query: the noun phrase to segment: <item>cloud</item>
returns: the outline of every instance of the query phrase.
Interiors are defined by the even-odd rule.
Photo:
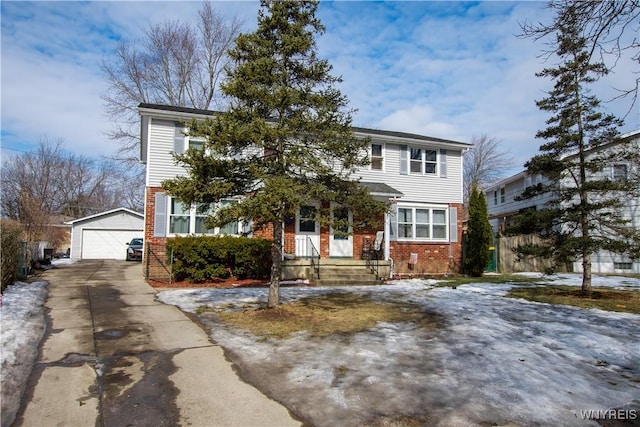
[[[520,165],[536,152],[541,141],[535,140],[535,132],[544,127],[547,116],[534,105],[551,88],[551,82],[535,77],[535,73],[548,65],[539,56],[544,45],[516,37],[523,21],[540,21],[550,18],[544,2],[320,2],[318,14],[327,31],[317,39],[319,57],[328,59],[334,68],[333,74],[344,77],[339,87],[355,108],[354,125],[423,134],[469,142],[473,135],[485,134],[500,139]],[[45,134],[52,139],[63,139],[70,151],[88,155],[109,154],[116,151],[117,145],[105,136],[111,125],[105,114],[101,95],[107,87],[98,64],[112,55],[119,40],[139,40],[150,25],[168,20],[192,21],[197,15],[200,2],[150,1],[112,2],[0,2],[2,16],[2,146],[16,149],[27,148]],[[637,77],[638,65],[626,60],[593,90],[605,100],[614,96],[613,87],[625,87]],[[245,21],[244,32],[255,28],[259,3],[253,1],[213,2],[214,9],[229,19],[236,15]],[[640,108],[635,108],[627,120],[626,131],[640,127]],[[617,114],[626,112],[629,100],[619,100],[605,106]]]
[[[106,116],[101,96],[106,89],[106,81],[100,67],[102,61],[111,57],[120,39],[135,40],[142,38],[146,29],[152,24],[170,20],[192,21],[197,15],[200,2],[114,2],[2,2],[2,147],[11,149],[29,151],[44,137],[55,140],[62,139],[66,150],[89,156],[110,155],[117,151],[118,145],[107,138],[107,132],[113,127]],[[224,16],[237,16],[255,27],[256,2],[236,3],[222,2],[214,4],[215,9]]]

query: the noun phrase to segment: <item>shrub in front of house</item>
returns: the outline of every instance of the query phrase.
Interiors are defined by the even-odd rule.
[[[167,251],[173,253],[173,263],[172,267],[173,275],[176,280],[187,280],[194,283],[199,283],[219,279],[225,279],[232,276],[239,279],[252,278],[269,278],[271,266],[271,241],[260,238],[255,238],[224,236],[188,236],[167,239]]]

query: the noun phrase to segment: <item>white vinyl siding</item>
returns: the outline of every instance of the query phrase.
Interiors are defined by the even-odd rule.
[[[402,200],[417,202],[425,202],[441,204],[462,203],[462,150],[448,148],[445,150],[440,148],[440,156],[446,156],[446,160],[440,162],[440,168],[446,162],[446,177],[428,174],[420,175],[409,174],[405,175],[401,174],[400,148],[401,144],[386,143],[384,151],[384,171],[372,170],[368,167],[358,171],[354,176],[365,182],[382,182],[403,193]]]
[[[399,137],[384,137],[373,135],[368,148],[371,155],[371,143],[382,149],[382,158],[376,163],[382,163],[382,169],[373,168],[369,165],[358,170],[351,177],[366,182],[373,182],[386,184],[402,193],[401,199],[406,202],[444,204],[462,203],[462,152],[465,147],[440,141],[421,141]],[[147,152],[147,187],[160,187],[164,180],[187,175],[185,168],[176,165],[173,157],[177,120],[152,118],[149,127],[149,136],[150,142]],[[436,173],[401,174],[401,146],[419,148],[424,158],[425,150],[434,150],[437,156]],[[420,165],[422,170],[432,168],[433,162],[433,152],[427,160],[423,158]],[[367,134],[357,134],[358,138],[368,136]]]
[[[149,146],[148,150],[147,171],[147,186],[152,187],[160,187],[162,181],[179,176],[187,176],[186,170],[183,167],[176,165],[173,156],[177,139],[176,132],[176,122],[152,118],[151,122],[150,137],[152,142]]]

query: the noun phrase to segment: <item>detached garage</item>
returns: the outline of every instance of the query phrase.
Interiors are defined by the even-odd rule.
[[[127,244],[131,239],[143,237],[144,221],[144,215],[140,213],[124,208],[119,208],[67,222],[72,226],[71,233],[71,251],[70,258],[75,259],[118,259],[125,260]]]

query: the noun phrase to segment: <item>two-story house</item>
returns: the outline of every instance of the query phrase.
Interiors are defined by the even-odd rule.
[[[498,182],[484,190],[488,207],[489,219],[495,233],[503,232],[508,229],[516,215],[524,211],[534,209],[542,209],[548,203],[554,203],[554,194],[546,193],[526,200],[516,200],[528,186],[548,183],[545,177],[538,175],[531,175],[524,171]],[[592,271],[598,273],[640,273],[640,259],[633,260],[623,255],[614,254],[604,251],[600,251],[592,255]],[[638,164],[622,161],[615,161],[606,166],[598,175],[591,175],[597,179],[608,178],[612,180],[621,180],[638,179],[639,175]],[[640,198],[636,196],[625,199],[624,204],[624,217],[629,220],[629,225],[640,230]],[[632,147],[636,150],[640,149],[640,129],[621,136],[620,142],[605,145],[599,149],[606,150],[615,150],[619,144],[627,144],[626,147]],[[582,272],[582,265],[580,260],[576,260],[571,267],[576,272]],[[508,266],[499,266],[499,268],[509,270]],[[565,185],[572,185],[569,180]]]
[[[336,233],[329,227],[320,226],[313,218],[315,209],[328,207],[326,201],[318,200],[300,208],[297,215],[285,224],[284,259],[308,257],[312,248],[321,259],[361,259],[367,242],[376,246],[382,259],[392,262],[394,274],[440,274],[458,271],[461,264],[461,212],[463,200],[462,153],[471,146],[466,143],[414,134],[361,128],[353,128],[356,136],[370,139],[370,165],[357,171],[353,177],[361,182],[376,199],[390,202],[391,208],[378,230],[355,229],[352,234]],[[167,237],[206,234],[237,234],[249,232],[259,236],[262,230],[253,230],[251,224],[235,223],[208,231],[204,225],[204,218],[194,206],[186,207],[165,193],[161,187],[163,180],[187,174],[185,170],[174,162],[173,154],[184,152],[188,147],[202,144],[202,140],[188,136],[187,123],[194,119],[203,119],[216,113],[211,111],[151,104],[140,104],[139,111],[141,118],[141,161],[146,164],[145,244],[162,245]],[[354,213],[330,205],[335,215],[343,215],[351,221]]]

